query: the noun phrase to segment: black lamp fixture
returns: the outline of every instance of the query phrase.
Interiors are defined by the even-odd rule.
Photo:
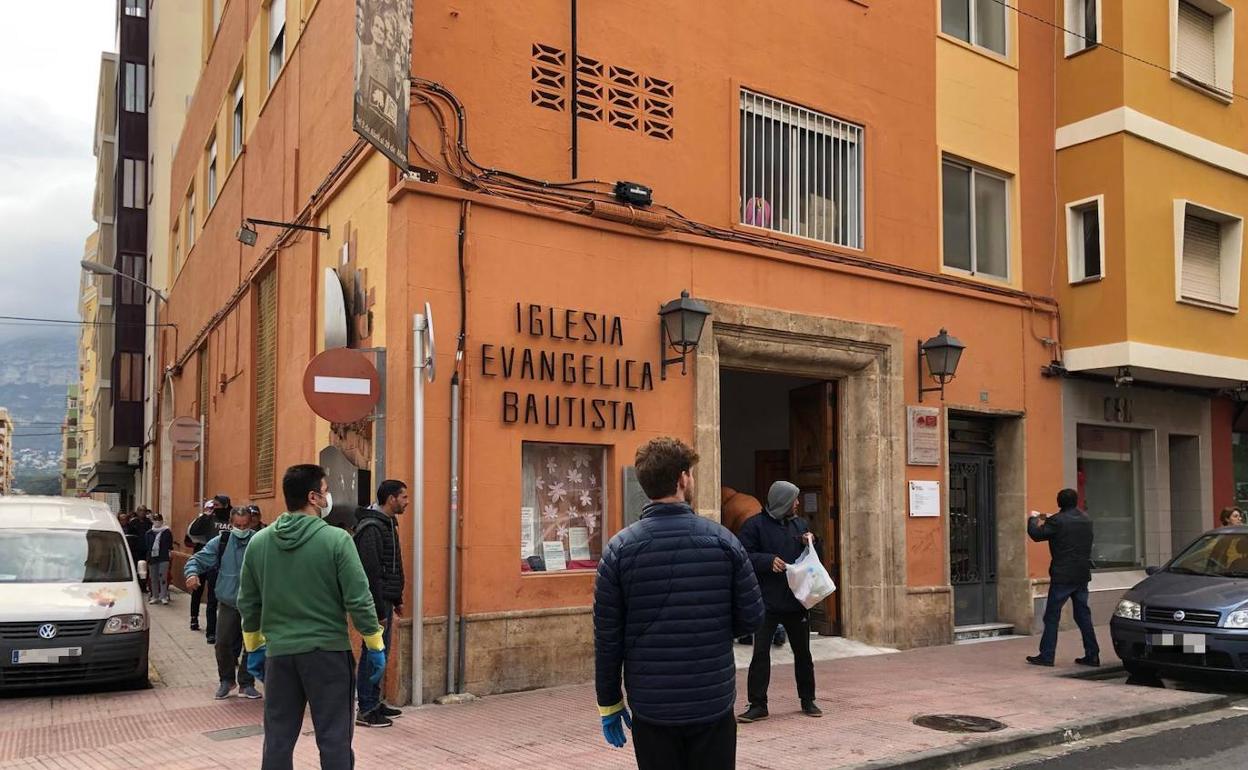
[[[1114,378],[1115,387],[1128,387],[1134,384],[1134,378],[1130,366],[1119,366]]]
[[[680,298],[667,303],[660,309],[661,329],[660,349],[661,379],[666,380],[666,367],[679,362],[682,366],[681,375],[687,374],[686,356],[697,347],[707,318],[711,313],[710,309],[701,301],[691,298],[688,290],[682,290]],[[667,359],[668,347],[679,354]]]
[[[329,239],[331,230],[327,227],[321,227],[253,218],[245,218],[242,225],[236,234],[237,240],[249,248],[257,243],[258,235],[255,225],[264,225],[296,230],[322,233]]]
[[[944,387],[950,380],[954,379],[965,345],[948,333],[943,327],[938,335],[918,344],[919,386],[919,401],[923,401],[923,393],[940,391],[942,402],[944,398]],[[928,374],[938,385],[926,388],[922,387],[923,367],[926,360]]]

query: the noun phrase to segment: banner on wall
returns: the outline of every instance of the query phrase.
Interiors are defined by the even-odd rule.
[[[408,166],[408,118],[413,6],[412,0],[356,0],[356,48],[353,129],[406,172]]]

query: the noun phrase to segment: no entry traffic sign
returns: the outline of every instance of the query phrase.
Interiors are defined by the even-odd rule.
[[[380,398],[380,380],[377,370],[364,354],[348,348],[334,348],[322,352],[310,361],[305,371],[303,385],[304,398],[314,413],[332,423],[352,423],[364,418],[373,410]]]

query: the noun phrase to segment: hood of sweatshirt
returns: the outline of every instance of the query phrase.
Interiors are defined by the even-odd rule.
[[[278,548],[289,551],[299,548],[321,529],[330,525],[318,517],[286,512],[279,516],[272,528],[274,537]]]

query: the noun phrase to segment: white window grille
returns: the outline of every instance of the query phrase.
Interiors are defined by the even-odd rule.
[[[740,104],[741,136],[741,223],[856,249],[863,248],[863,221],[864,129],[860,126],[780,100],[743,90]]]

